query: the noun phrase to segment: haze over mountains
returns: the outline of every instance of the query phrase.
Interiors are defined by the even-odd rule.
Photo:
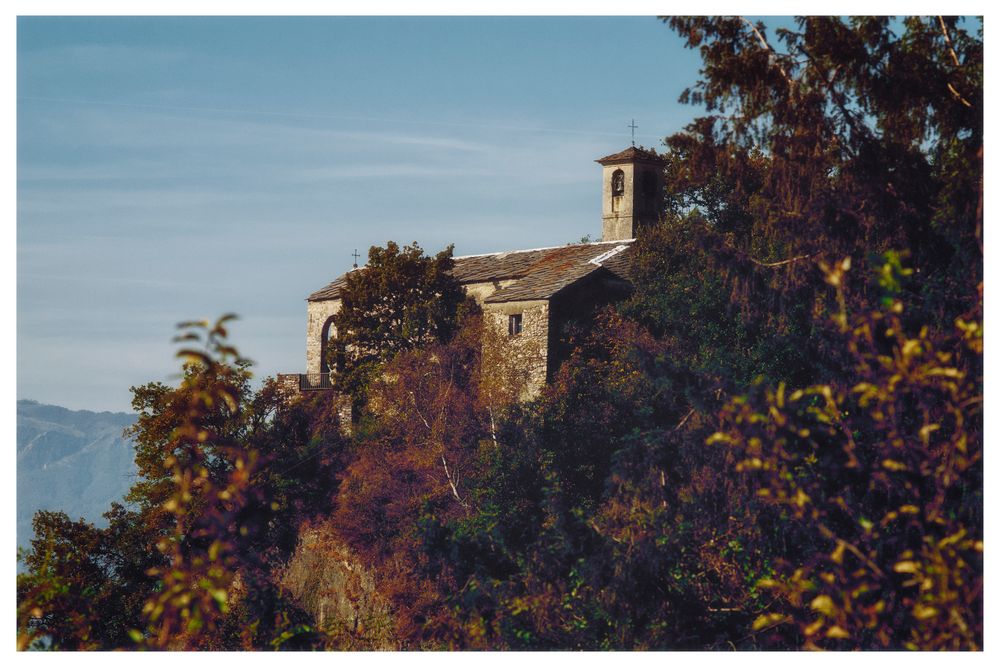
[[[32,536],[31,520],[35,512],[42,509],[63,511],[73,519],[82,518],[99,526],[107,525],[102,515],[113,501],[122,499],[135,479],[134,451],[131,442],[123,437],[123,430],[135,421],[136,415],[127,413],[77,411],[29,400],[17,400],[17,542],[19,547],[28,547]]]

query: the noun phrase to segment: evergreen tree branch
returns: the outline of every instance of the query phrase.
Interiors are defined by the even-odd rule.
[[[751,21],[745,17],[741,16],[739,18],[750,27],[753,32],[764,49],[769,52],[775,65],[790,88],[794,85],[794,82],[782,65],[781,65],[776,52],[763,35]]]

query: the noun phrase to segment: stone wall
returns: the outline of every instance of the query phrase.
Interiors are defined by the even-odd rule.
[[[306,373],[322,373],[322,351],[323,343],[322,336],[324,327],[328,320],[340,310],[341,303],[339,299],[332,300],[307,302],[307,330],[306,353]]]
[[[505,288],[517,282],[517,279],[507,279],[505,280],[497,280],[472,283],[468,283],[463,286],[467,295],[472,297],[481,306],[483,306],[484,300],[500,289]]]
[[[278,374],[276,379],[279,389],[287,400],[298,396],[300,392],[300,385],[299,374]]]
[[[602,241],[625,240],[635,238],[639,226],[656,223],[658,214],[658,205],[662,201],[664,184],[662,169],[659,165],[638,162],[630,163],[609,164],[604,166],[602,181]],[[624,191],[622,195],[613,196],[611,191],[613,173],[620,169],[624,174]],[[642,193],[639,180],[648,173],[653,180],[654,186],[652,193]]]
[[[471,283],[464,286],[466,291],[483,308],[485,325],[490,329],[483,346],[496,348],[502,358],[504,382],[524,385],[519,392],[521,399],[535,398],[545,384],[551,372],[549,365],[550,314],[548,301],[540,300],[503,303],[484,303],[485,298],[517,281],[507,280]],[[320,373],[322,368],[323,328],[332,316],[340,310],[341,300],[312,301],[307,304],[306,372],[310,374]],[[509,317],[513,314],[522,314],[522,332],[516,336],[510,336],[508,331]],[[291,391],[293,382],[297,383],[297,375],[279,377],[280,382]]]
[[[535,398],[547,381],[548,369],[549,302],[544,300],[484,304],[484,372],[490,372],[501,391],[513,390],[516,398],[523,400]],[[509,333],[509,317],[516,314],[522,315],[522,332],[512,337]]]

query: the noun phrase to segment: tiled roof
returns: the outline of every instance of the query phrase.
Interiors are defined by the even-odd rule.
[[[592,264],[566,261],[560,258],[552,258],[551,261],[543,261],[537,269],[517,282],[494,293],[484,300],[488,303],[540,300],[547,299],[569,285],[602,268]]]
[[[640,161],[648,162],[663,163],[665,160],[654,152],[632,146],[623,151],[599,159],[595,161],[603,165],[625,162]]]
[[[346,273],[337,278],[327,286],[311,294],[306,301],[319,301],[330,300],[339,298],[341,289],[346,285],[346,277]]]
[[[556,247],[456,257],[453,273],[463,284],[515,279],[515,283],[495,292],[485,301],[494,302],[547,299],[567,286],[602,268],[627,279],[628,264],[627,257],[631,240],[578,244]],[[319,301],[339,298],[340,291],[346,283],[346,273],[322,289],[309,296],[308,301]]]
[[[482,282],[515,278],[519,278],[525,275],[531,266],[552,249],[534,249],[536,250],[515,251],[460,257],[455,257],[455,267],[452,273],[463,283]]]

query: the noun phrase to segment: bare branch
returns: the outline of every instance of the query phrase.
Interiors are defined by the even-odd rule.
[[[693,407],[682,419],[674,428],[675,432],[683,427],[683,426],[695,412],[695,410]]]
[[[815,254],[811,254],[807,255],[802,255],[779,261],[775,262],[765,263],[752,258],[749,258],[751,262],[761,267],[772,268],[792,263],[803,260],[812,258]]]
[[[456,483],[452,478],[444,455],[442,453],[441,460],[444,468],[445,474],[454,497],[462,507],[467,508],[468,506],[467,502],[461,498],[457,490]]]
[[[961,68],[960,62],[951,40],[943,16],[937,16],[941,32],[955,68]],[[947,84],[948,89],[956,100],[968,108],[974,106],[959,93],[952,83]]]
[[[955,88],[952,83],[949,82],[947,85],[948,90],[950,91],[955,99],[968,108],[972,108],[973,105],[962,96]]]
[[[494,447],[498,449],[499,447],[497,436],[497,430],[494,415],[492,389],[488,387],[487,394],[488,401],[487,406],[487,411],[489,415],[490,423],[490,433]]]
[[[763,35],[751,21],[745,17],[741,16],[739,18],[750,27],[764,49],[770,53],[773,61],[781,74],[790,87],[793,85],[793,81],[779,61],[776,52]]]
[[[938,18],[940,28],[955,67],[961,67],[960,63],[947,30],[943,17],[939,15]]]
[[[415,395],[413,391],[408,391],[409,395],[415,411],[417,415],[429,431],[433,431],[432,427],[431,427],[427,421],[423,416],[420,411],[416,401]]]
[[[836,536],[824,523],[820,522],[817,526],[821,534],[826,538],[835,542],[839,547],[843,547],[849,551],[861,561],[868,566],[871,571],[879,577],[884,579],[886,576],[883,570],[876,565],[872,560],[863,553],[853,544]]]

